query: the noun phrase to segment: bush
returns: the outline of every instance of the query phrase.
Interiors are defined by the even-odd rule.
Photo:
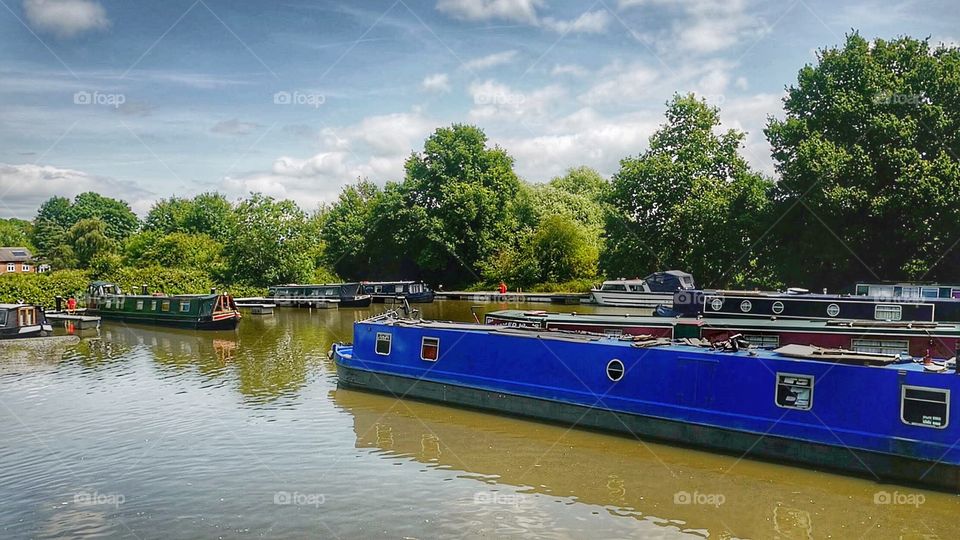
[[[79,270],[61,270],[53,272],[38,274],[39,273],[7,274],[0,275],[0,302],[15,302],[22,300],[27,303],[37,304],[46,307],[54,307],[56,295],[66,297],[72,294],[79,298],[83,295],[90,280],[90,276],[87,272]]]

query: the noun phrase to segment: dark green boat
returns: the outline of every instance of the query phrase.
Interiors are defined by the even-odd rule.
[[[213,291],[209,294],[179,295],[148,294],[144,286],[140,294],[126,294],[115,284],[103,281],[96,281],[89,285],[86,312],[107,319],[124,321],[134,323],[173,326],[193,329],[216,330],[235,329],[241,317],[233,298],[227,294],[219,294]]]

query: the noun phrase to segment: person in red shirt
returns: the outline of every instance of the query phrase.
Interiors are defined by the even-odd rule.
[[[505,294],[507,291],[507,286],[504,281],[501,281],[498,288],[500,294]]]
[[[77,306],[77,302],[75,298],[73,296],[69,297],[66,303],[67,311],[69,314],[73,314],[76,310]]]

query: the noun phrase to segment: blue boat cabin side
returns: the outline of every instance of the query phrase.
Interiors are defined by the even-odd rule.
[[[398,377],[421,384],[437,383],[447,388],[471,388],[490,393],[465,406],[490,407],[494,395],[533,398],[537,403],[571,405],[587,411],[603,410],[644,420],[627,430],[633,433],[740,451],[759,438],[769,439],[759,446],[771,445],[767,455],[801,460],[817,460],[818,447],[834,449],[839,462],[825,465],[843,469],[860,467],[850,462],[849,449],[873,454],[870,462],[880,476],[899,474],[896,469],[886,470],[888,457],[907,461],[911,481],[925,482],[923,469],[960,466],[960,449],[954,444],[960,437],[952,391],[960,385],[960,375],[928,372],[916,363],[879,366],[854,365],[787,357],[771,351],[720,352],[696,347],[672,345],[643,348],[612,339],[567,336],[553,339],[534,332],[515,329],[494,330],[479,325],[360,322],[355,325],[354,346],[340,346],[335,352],[342,379],[348,382],[359,373],[375,374],[367,379],[372,386],[379,376]],[[793,456],[790,441],[816,446],[805,459]],[[688,438],[699,428],[723,433],[708,442]],[[516,412],[537,416],[551,416],[549,404]],[[742,449],[730,440],[748,435]],[[672,424],[646,430],[651,421]],[[623,430],[613,421],[598,427]],[[951,486],[958,484],[954,478],[939,480]],[[449,396],[457,393],[447,389],[436,395]]]

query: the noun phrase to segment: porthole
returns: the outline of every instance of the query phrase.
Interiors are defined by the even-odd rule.
[[[616,382],[622,379],[624,375],[625,371],[623,363],[618,359],[614,359],[607,363],[606,372],[608,378],[612,381]]]
[[[723,305],[723,300],[720,298],[715,298],[711,300],[711,307],[714,311],[718,311],[722,309]]]
[[[772,312],[775,314],[781,314],[784,310],[784,305],[781,301],[777,301],[772,304]]]
[[[832,317],[836,317],[840,312],[840,308],[838,304],[834,303],[830,303],[827,308],[827,312],[828,316]]]
[[[743,300],[740,304],[740,310],[745,313],[750,311],[752,308],[752,303],[748,300]]]

